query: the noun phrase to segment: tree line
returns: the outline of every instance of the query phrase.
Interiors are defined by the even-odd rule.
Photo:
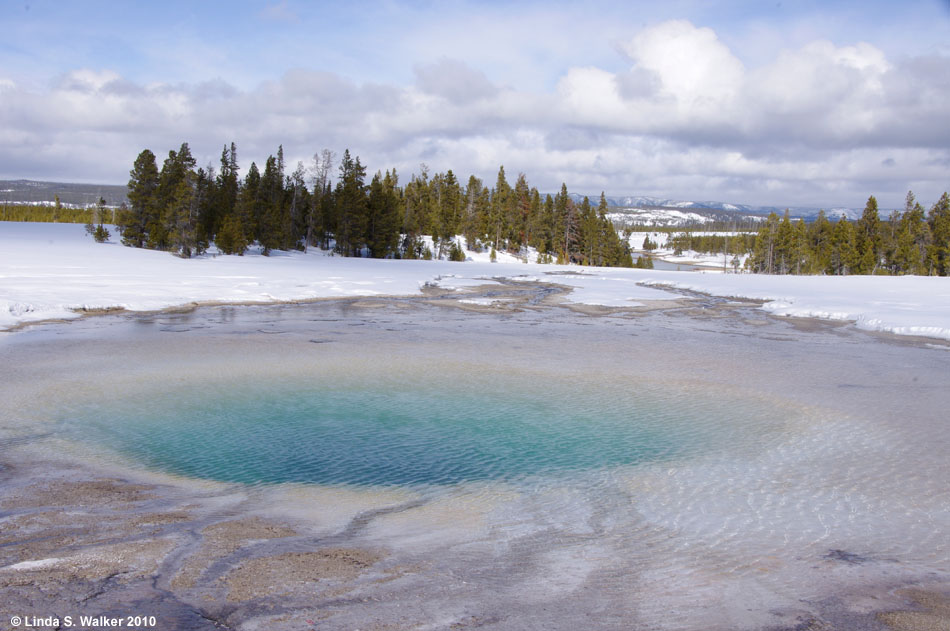
[[[872,195],[868,200],[861,217],[854,223],[843,217],[832,223],[822,210],[814,222],[807,224],[802,220],[792,222],[787,211],[781,219],[772,212],[757,232],[747,266],[752,272],[774,274],[881,274],[950,275],[950,196],[945,192],[927,212],[909,191],[903,212],[895,211],[885,220],[880,219],[877,200]]]
[[[724,235],[712,234],[695,234],[687,232],[671,235],[667,242],[667,248],[672,249],[675,255],[680,255],[685,249],[700,252],[719,253],[736,255],[750,252],[754,246],[756,235],[748,233],[736,233]],[[650,242],[648,237],[644,243],[644,249],[654,249],[658,246],[656,242]]]
[[[491,189],[473,174],[463,186],[452,170],[431,174],[425,165],[402,186],[396,170],[377,171],[367,182],[367,167],[346,149],[338,164],[329,149],[316,154],[308,168],[302,162],[288,175],[282,147],[265,161],[263,171],[253,162],[241,178],[235,143],[223,147],[219,166],[198,167],[186,142],[177,151],[171,150],[159,169],[155,155],[146,148],[137,157],[129,174],[128,203],[117,214],[116,222],[125,245],[171,251],[186,258],[201,253],[214,243],[222,253],[241,255],[255,242],[265,255],[279,249],[331,248],[341,255],[383,258],[465,258],[456,236],[463,235],[467,249],[525,253],[530,246],[539,252],[539,261],[610,266],[633,266],[630,249],[607,217],[607,203],[603,192],[596,207],[586,198],[575,204],[563,183],[558,194],[542,196],[520,173],[511,185],[502,166]],[[423,235],[431,235],[435,253],[424,245]]]

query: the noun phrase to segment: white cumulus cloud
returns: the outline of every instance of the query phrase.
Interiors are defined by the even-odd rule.
[[[202,165],[217,161],[222,144],[236,141],[243,171],[282,145],[289,165],[324,148],[353,150],[372,171],[396,166],[406,179],[423,161],[436,171],[451,168],[463,179],[471,172],[490,181],[501,163],[512,176],[522,170],[542,190],[557,190],[562,180],[579,192],[713,199],[743,203],[860,206],[870,193],[898,205],[911,185],[923,200],[935,198],[950,185],[950,58],[938,54],[890,60],[879,48],[867,43],[840,45],[822,39],[784,50],[748,68],[711,29],[677,19],[647,27],[623,40],[614,66],[580,65],[564,69],[549,91],[503,83],[461,60],[444,57],[415,64],[410,84],[358,82],[333,72],[298,67],[248,89],[211,76],[203,82],[142,84],[108,69],[74,69],[43,90],[0,79],[0,176],[123,182],[135,156],[146,146],[160,156],[187,140]]]

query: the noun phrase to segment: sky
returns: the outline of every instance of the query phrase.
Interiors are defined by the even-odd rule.
[[[285,0],[153,3],[39,0],[0,0],[0,178],[124,184],[136,156],[147,147],[161,159],[187,141],[200,166],[217,166],[223,145],[235,142],[242,174],[282,146],[290,172],[299,161],[306,170],[321,149],[357,154],[370,173],[395,167],[403,184],[425,164],[431,173],[452,169],[464,183],[472,173],[492,186],[502,164],[510,179],[522,171],[541,192],[556,192],[563,181],[572,192],[782,206],[861,207],[872,193],[884,208],[900,208],[909,189],[928,207],[950,186],[950,0],[834,2],[668,0],[662,3],[629,1],[545,2],[354,0],[345,4]]]

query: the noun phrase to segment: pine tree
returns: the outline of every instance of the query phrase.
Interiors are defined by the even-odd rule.
[[[853,274],[871,274],[877,269],[880,263],[882,246],[881,222],[879,217],[877,200],[874,196],[870,196],[867,202],[861,218],[858,221],[855,227],[855,256],[853,268]]]
[[[482,182],[473,175],[471,175],[465,188],[464,195],[463,209],[462,232],[465,238],[467,248],[473,250],[477,249],[477,241],[485,235],[481,229],[482,219],[478,201],[482,192]]]
[[[756,236],[752,256],[748,259],[747,264],[753,272],[771,274],[777,272],[777,259],[776,255],[779,248],[779,220],[776,212],[771,212],[767,218],[762,224]]]
[[[195,190],[196,225],[195,232],[195,252],[200,254],[207,250],[213,238],[217,209],[215,205],[217,195],[214,168],[209,165],[207,170],[200,168],[196,171]]]
[[[290,225],[289,213],[284,202],[282,146],[278,153],[278,157],[270,156],[266,159],[264,172],[261,177],[259,194],[261,203],[257,208],[258,212],[257,221],[257,239],[261,245],[263,254],[268,255],[272,249],[282,249],[289,239]]]
[[[358,156],[354,161],[350,156],[348,148],[344,153],[340,166],[340,179],[337,185],[336,196],[336,201],[339,211],[339,228],[337,236],[337,250],[347,256],[358,256],[363,246],[366,232],[366,214],[367,201],[364,182],[365,176],[365,168],[361,165]]]
[[[255,241],[256,227],[256,219],[260,214],[260,173],[256,164],[252,162],[244,179],[243,186],[240,188],[234,214],[234,221],[230,227],[232,231],[241,231],[241,239],[235,234],[236,243],[249,245]]]
[[[157,194],[158,205],[161,213],[159,221],[148,226],[149,246],[161,249],[171,249],[177,254],[185,258],[191,257],[196,244],[196,230],[197,214],[195,190],[196,186],[195,160],[192,155],[188,143],[183,143],[178,152],[170,151],[159,175]]]
[[[528,243],[529,231],[529,222],[531,211],[532,192],[524,173],[519,173],[514,187],[511,192],[511,196],[507,209],[508,215],[505,222],[507,229],[506,239],[509,243],[509,248],[513,250],[519,250]]]
[[[931,235],[931,243],[927,249],[928,267],[936,274],[943,276],[950,276],[950,195],[946,191],[928,212],[928,224]]]
[[[106,203],[104,198],[100,197],[89,220],[85,225],[85,232],[93,237],[97,243],[102,243],[108,240],[111,233],[103,226],[106,214]]]
[[[159,175],[155,156],[150,150],[145,149],[138,155],[130,172],[130,178],[128,184],[128,194],[129,206],[126,212],[120,213],[118,221],[122,242],[126,245],[143,248],[148,240],[148,226],[155,223],[158,214],[156,194],[159,180]]]
[[[833,274],[831,267],[831,241],[832,227],[825,214],[824,210],[820,210],[818,216],[808,229],[808,244],[810,252],[809,263],[806,269],[806,273],[817,274]]]
[[[450,168],[440,180],[437,202],[438,210],[438,226],[433,236],[443,241],[452,240],[459,231],[460,226],[462,193],[457,178]]]
[[[239,191],[238,168],[236,146],[233,141],[229,147],[225,145],[222,151],[219,170],[217,175],[214,189],[213,210],[210,217],[212,234],[217,234],[227,219],[232,218],[235,214]],[[232,234],[237,220],[231,222]]]
[[[504,167],[500,166],[495,187],[491,192],[490,231],[489,236],[492,241],[492,247],[497,250],[503,247],[503,238],[507,233],[507,220],[512,197],[512,190],[506,179]]]
[[[831,270],[834,275],[846,275],[850,273],[855,260],[855,238],[853,225],[842,215],[834,226],[832,233],[831,252]]]
[[[310,209],[312,205],[309,192],[305,182],[305,169],[302,162],[298,162],[297,166],[292,174],[287,179],[285,186],[285,196],[290,199],[289,206],[290,228],[285,247],[305,250],[307,244]]]
[[[395,253],[398,247],[399,231],[399,217],[400,201],[397,191],[398,180],[388,170],[384,176],[378,171],[370,184],[367,205],[367,213],[368,217],[366,243],[370,256],[377,258],[385,258]]]
[[[427,166],[423,164],[420,168],[420,174],[412,176],[410,181],[406,188],[404,198],[404,207],[402,231],[406,234],[405,255],[415,257],[416,244],[420,243],[421,236],[427,233],[431,234],[430,226],[432,217],[435,213]]]

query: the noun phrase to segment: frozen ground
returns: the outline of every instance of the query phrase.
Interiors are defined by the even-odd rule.
[[[0,327],[8,328],[24,322],[77,317],[81,311],[118,308],[136,311],[156,310],[199,302],[275,302],[337,297],[417,294],[427,285],[458,289],[499,279],[539,280],[572,286],[571,301],[615,307],[636,306],[651,300],[668,300],[679,295],[667,289],[684,289],[716,295],[766,300],[762,308],[777,315],[853,320],[859,328],[950,339],[950,278],[912,277],[806,277],[664,271],[527,264],[505,255],[497,263],[485,262],[486,254],[471,253],[471,262],[371,260],[330,256],[325,252],[278,252],[267,258],[254,253],[243,256],[208,256],[184,261],[167,253],[123,247],[114,236],[110,243],[98,244],[84,234],[82,225],[0,222]]]

